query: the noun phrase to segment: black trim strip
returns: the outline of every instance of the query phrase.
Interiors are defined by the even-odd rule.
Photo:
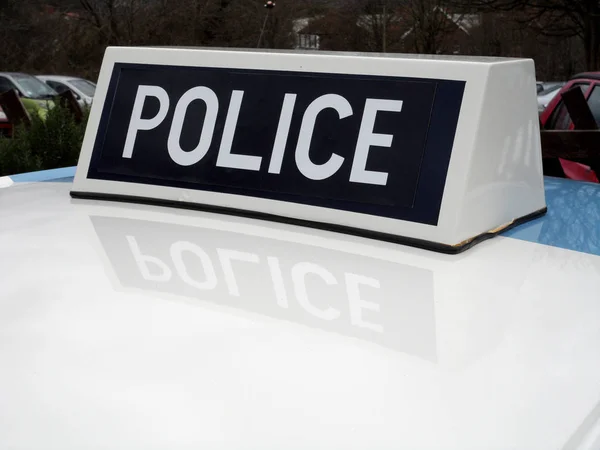
[[[313,221],[227,207],[209,205],[127,195],[70,191],[71,198],[80,199],[103,200],[110,201],[143,204],[164,207],[219,213],[294,225],[304,226],[329,231],[419,248],[445,254],[459,254],[477,244],[515,227],[546,214],[547,207],[513,220],[507,226],[483,233],[456,245],[448,245],[420,239],[394,235],[386,233],[334,224]]]

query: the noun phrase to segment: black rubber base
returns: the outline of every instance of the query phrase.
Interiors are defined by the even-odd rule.
[[[113,194],[106,194],[71,191],[70,196],[77,199],[89,199],[144,204],[165,207],[221,213],[288,224],[304,226],[383,241],[424,249],[446,254],[458,254],[480,243],[514,227],[544,215],[547,211],[546,207],[522,217],[514,220],[505,226],[479,235],[455,245],[448,245],[420,239],[399,236],[386,233],[326,223],[286,217],[270,214],[225,207],[143,197]]]

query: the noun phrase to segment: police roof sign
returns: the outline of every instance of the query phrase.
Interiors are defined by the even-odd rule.
[[[513,59],[440,57],[416,55],[382,55],[173,48],[108,48],[105,56],[71,195],[78,197],[128,200],[186,207],[208,208],[299,223],[371,236],[452,253],[458,252],[508,226],[543,213],[545,208],[533,61]]]
[[[114,96],[115,102],[109,121],[101,158],[92,160],[91,170],[98,179],[116,167],[125,166],[122,181],[137,181],[141,175],[154,184],[157,178],[168,180],[167,185],[184,188],[202,184],[204,189],[244,195],[254,192],[262,197],[286,201],[298,201],[327,207],[399,218],[400,208],[412,213],[418,178],[425,149],[430,117],[446,134],[441,151],[449,157],[465,82],[436,82],[425,80],[399,82],[393,78],[319,74],[274,71],[117,64],[119,80]],[[437,209],[429,200],[415,220],[426,223],[436,223],[443,184],[439,184]],[[431,114],[436,86],[450,108],[451,114]],[[409,121],[400,121],[401,113],[413,118]],[[392,177],[389,173],[390,166],[396,168]],[[387,97],[395,91],[397,99]],[[388,150],[375,150],[376,145]]]

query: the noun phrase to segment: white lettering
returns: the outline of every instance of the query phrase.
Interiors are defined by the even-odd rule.
[[[236,128],[244,92],[244,91],[233,90],[232,93],[221,142],[216,164],[219,167],[224,167],[247,170],[256,171],[260,169],[262,158],[258,156],[254,156],[239,154],[232,154],[231,151]]]
[[[377,332],[382,333],[384,328],[380,325],[365,322],[362,317],[362,310],[364,309],[379,312],[380,308],[380,305],[375,303],[365,301],[360,298],[360,294],[359,285],[363,285],[378,289],[380,288],[380,282],[375,279],[359,275],[349,273],[345,273],[345,281],[349,300],[351,323],[356,326],[363,328],[367,328]]]
[[[285,94],[275,139],[269,167],[268,172],[270,173],[279,174],[281,169],[285,148],[286,146],[297,94]]]
[[[169,106],[169,98],[167,92],[162,88],[158,86],[140,85],[138,88],[135,99],[122,156],[124,158],[132,158],[133,150],[138,131],[143,130],[150,130],[156,128],[165,118],[168,112]],[[141,119],[144,105],[147,97],[153,97],[159,100],[159,110],[153,118],[147,119]]]
[[[142,254],[135,237],[127,235],[126,238],[133,256],[142,275],[145,280],[159,282],[166,282],[171,279],[172,273],[169,267],[162,261],[158,258]],[[150,265],[152,265],[158,269],[158,273],[153,274],[151,271]]]
[[[341,96],[336,94],[327,94],[317,98],[309,105],[304,114],[297,144],[295,156],[296,164],[300,172],[306,177],[313,180],[322,180],[330,177],[338,171],[344,161],[344,158],[334,153],[327,162],[321,165],[316,165],[310,160],[309,153],[311,142],[317,116],[321,111],[327,108],[332,108],[337,111],[340,119],[346,118],[354,113],[349,102]]]
[[[376,116],[378,111],[399,112],[402,110],[403,101],[394,100],[373,99],[367,99],[364,110],[351,171],[350,178],[351,182],[379,185],[387,185],[388,172],[367,171],[366,167],[370,146],[391,147],[394,135],[373,133]]]
[[[217,285],[217,277],[211,260],[209,256],[203,249],[192,243],[179,241],[173,244],[170,248],[170,253],[177,271],[183,281],[193,287],[203,290],[209,290],[214,289]],[[195,280],[188,274],[187,269],[183,261],[183,256],[184,252],[188,252],[197,257],[201,263],[205,277],[204,281]]]
[[[167,144],[169,155],[174,162],[182,166],[190,166],[200,161],[207,153],[211,144],[217,117],[219,105],[217,96],[212,90],[206,87],[200,86],[186,91],[179,100],[176,106]],[[198,145],[192,151],[185,151],[181,148],[180,143],[181,134],[188,107],[194,100],[203,100],[207,107]]]
[[[239,290],[233,270],[231,262],[232,260],[249,262],[255,263],[259,263],[259,257],[255,254],[254,254],[232,250],[228,250],[219,248],[217,251],[224,274],[226,283],[228,288],[229,294],[233,296],[240,296]]]
[[[306,276],[308,273],[317,275],[323,279],[327,285],[336,285],[337,281],[331,273],[319,265],[305,262],[294,265],[291,272],[296,297],[300,305],[308,312],[316,317],[326,320],[334,320],[340,316],[340,312],[332,307],[322,310],[311,304],[309,300],[306,288]],[[327,297],[321,294],[321,300]]]
[[[282,273],[279,261],[279,258],[273,257],[267,257],[267,261],[271,274],[273,282],[273,285],[278,305],[283,308],[287,308],[289,306]]]

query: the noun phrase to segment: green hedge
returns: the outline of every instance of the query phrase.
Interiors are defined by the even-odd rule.
[[[0,136],[0,176],[76,165],[79,155],[84,135],[88,114],[85,110],[84,120],[78,124],[69,110],[57,104],[56,106],[49,110],[44,119],[36,114],[32,114],[32,125],[28,128],[21,126],[16,129],[13,138]]]

